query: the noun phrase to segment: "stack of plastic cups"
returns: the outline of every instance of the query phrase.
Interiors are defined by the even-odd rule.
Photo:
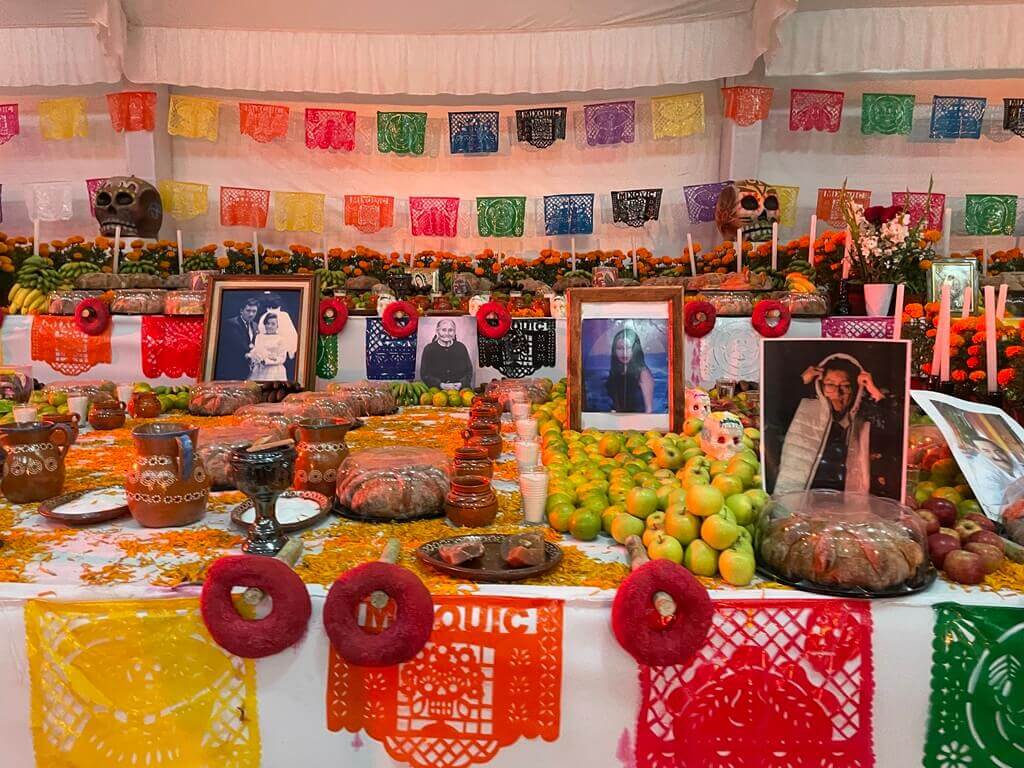
[[[536,439],[530,440],[524,440],[520,439],[515,443],[514,450],[519,471],[521,472],[540,464],[540,444]]]
[[[526,420],[530,418],[531,404],[528,402],[522,402],[512,401],[510,404],[511,413],[513,422],[522,420]]]
[[[545,523],[545,511],[548,483],[548,474],[546,469],[541,465],[520,469],[519,481],[523,504],[525,525],[536,525]]]
[[[515,421],[516,432],[519,441],[533,441],[537,439],[538,433],[538,425],[536,421],[528,418],[529,419],[520,419]]]

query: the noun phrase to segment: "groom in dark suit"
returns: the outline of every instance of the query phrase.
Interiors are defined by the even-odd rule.
[[[224,322],[217,354],[215,376],[216,380],[247,380],[251,372],[251,362],[246,356],[252,347],[257,333],[256,318],[259,312],[259,301],[253,297],[243,305],[238,315]]]

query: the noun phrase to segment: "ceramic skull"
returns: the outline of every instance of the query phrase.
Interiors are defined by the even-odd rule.
[[[162,223],[163,214],[162,201],[158,190],[151,184],[137,177],[114,176],[109,178],[96,190],[93,213],[100,226],[100,231],[104,236],[113,237],[117,226],[121,226],[121,236],[126,237],[136,237],[153,238],[157,237]]]
[[[777,191],[770,185],[760,180],[749,179],[729,183],[720,193],[717,202],[715,214],[716,224],[722,236],[728,240],[735,240],[737,231],[742,229],[744,240],[751,242],[771,241],[772,223],[779,220],[780,204]]]
[[[685,418],[697,418],[703,420],[711,413],[711,405],[710,398],[707,392],[699,388],[689,388],[685,390]]]
[[[706,455],[715,460],[728,460],[742,449],[743,445],[744,427],[739,417],[729,412],[716,412],[711,414],[704,420],[700,438],[700,446]]]

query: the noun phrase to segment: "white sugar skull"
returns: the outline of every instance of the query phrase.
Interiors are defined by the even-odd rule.
[[[703,420],[711,413],[711,405],[710,398],[707,392],[699,388],[689,388],[685,390],[685,414],[686,418],[697,418]]]
[[[729,412],[716,412],[711,414],[704,420],[701,432],[700,446],[706,455],[715,460],[728,460],[741,450],[744,429],[740,418]]]
[[[777,190],[760,180],[749,179],[730,183],[724,187],[718,197],[715,214],[716,225],[723,237],[733,242],[736,238],[737,230],[742,230],[745,242],[762,242],[772,240],[772,223],[779,220],[780,212],[780,204]]]
[[[381,294],[378,298],[376,306],[378,315],[383,316],[384,311],[388,305],[396,301],[397,301],[396,296],[389,294]]]
[[[549,301],[551,316],[557,319],[566,319],[567,315],[567,301],[565,295],[555,294],[549,294]]]
[[[469,299],[468,306],[468,314],[475,317],[480,307],[489,302],[491,297],[489,293],[483,293],[481,294],[474,295]]]

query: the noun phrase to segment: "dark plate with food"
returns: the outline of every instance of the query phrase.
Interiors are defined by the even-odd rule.
[[[561,549],[557,544],[547,541],[538,533],[528,534],[473,534],[435,540],[421,545],[416,551],[417,557],[424,563],[449,576],[479,582],[509,583],[542,576],[555,568],[561,563],[563,555]]]

